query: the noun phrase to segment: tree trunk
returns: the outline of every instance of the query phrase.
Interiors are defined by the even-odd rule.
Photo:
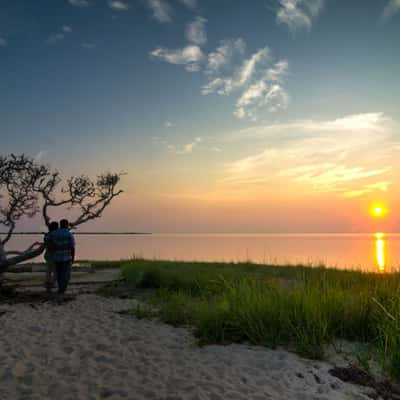
[[[44,243],[33,249],[21,253],[21,254],[11,257],[7,258],[4,249],[3,245],[0,244],[0,273],[4,272],[11,266],[36,257],[43,253],[45,249]]]
[[[2,243],[0,239],[0,265],[2,265],[6,260],[6,256],[3,244]]]

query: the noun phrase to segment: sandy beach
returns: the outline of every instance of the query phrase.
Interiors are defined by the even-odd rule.
[[[92,294],[80,294],[74,300],[59,306],[51,303],[0,305],[2,332],[0,339],[0,399],[55,399],[59,400],[120,399],[213,399],[258,399],[370,399],[371,389],[342,382],[329,374],[330,363],[306,360],[286,351],[275,351],[247,345],[211,346],[199,347],[191,333],[183,328],[175,328],[161,323],[137,319],[131,316],[117,313],[131,308],[135,300],[107,298]]]

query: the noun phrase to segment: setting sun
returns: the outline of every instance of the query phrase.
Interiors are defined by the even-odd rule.
[[[372,216],[378,218],[382,217],[386,215],[388,211],[384,206],[380,205],[375,205],[371,207],[370,212]]]

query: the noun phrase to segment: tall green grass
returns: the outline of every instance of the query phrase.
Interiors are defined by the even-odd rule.
[[[164,321],[175,324],[188,324],[193,326],[196,334],[202,342],[245,342],[272,347],[281,345],[313,358],[323,358],[325,346],[339,339],[368,343],[378,348],[382,356],[382,365],[396,378],[400,378],[400,274],[384,275],[322,268],[261,266],[252,264],[199,263],[135,260],[122,265],[123,279],[133,288],[156,288],[153,300],[158,310],[158,317]]]

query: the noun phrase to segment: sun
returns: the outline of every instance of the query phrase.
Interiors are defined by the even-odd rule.
[[[370,213],[373,217],[378,218],[380,218],[386,215],[388,211],[384,206],[379,204],[380,205],[376,204],[370,208]]]

